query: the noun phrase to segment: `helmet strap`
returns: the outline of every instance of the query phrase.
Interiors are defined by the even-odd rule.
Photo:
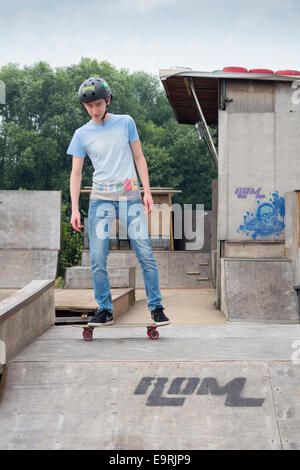
[[[108,112],[108,108],[107,99],[106,101],[106,108],[104,113],[102,117],[102,125],[104,125],[104,121],[103,123],[105,117]]]

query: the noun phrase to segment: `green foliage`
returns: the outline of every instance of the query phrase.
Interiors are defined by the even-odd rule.
[[[150,186],[169,186],[182,190],[182,194],[173,198],[174,202],[195,204],[203,203],[207,209],[211,209],[211,179],[218,176],[204,143],[200,142],[193,126],[178,125],[165,93],[158,78],[141,71],[130,74],[126,69],[118,70],[108,62],[82,58],[79,64],[53,69],[45,61],[21,68],[16,64],[10,63],[0,68],[0,79],[6,83],[6,105],[0,107],[0,189],[61,190],[64,214],[62,224],[62,251],[60,255],[59,274],[63,274],[65,268],[78,263],[82,244],[82,235],[75,232],[70,225],[70,191],[69,186],[72,158],[65,153],[75,130],[90,119],[82,105],[78,101],[77,91],[82,81],[91,76],[102,76],[109,84],[113,94],[110,112],[131,115],[135,120],[149,169]],[[90,160],[86,157],[82,174],[82,186],[91,186],[93,168]],[[87,210],[88,201],[82,197],[80,202],[82,209]]]
[[[61,222],[62,226],[61,232],[62,238],[62,242],[61,251],[59,255],[58,264],[58,276],[64,277],[66,268],[81,264],[81,260],[83,245],[83,233],[79,233],[73,230],[72,226],[70,224],[70,206],[66,203],[62,203],[62,218]]]

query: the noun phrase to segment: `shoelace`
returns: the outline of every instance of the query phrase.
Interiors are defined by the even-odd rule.
[[[103,315],[104,313],[107,317],[107,315],[111,315],[111,312],[108,310],[104,310],[106,309],[98,311],[96,316]]]

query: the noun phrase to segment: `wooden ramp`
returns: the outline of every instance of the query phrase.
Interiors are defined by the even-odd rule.
[[[54,291],[55,299],[56,323],[69,323],[85,321],[97,310],[98,306],[94,296],[94,289],[55,289]],[[126,312],[135,301],[135,288],[115,288],[111,290],[114,313],[115,318]]]

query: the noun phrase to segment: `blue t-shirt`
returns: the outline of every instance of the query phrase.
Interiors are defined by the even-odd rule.
[[[139,138],[134,120],[128,115],[118,115],[110,113],[108,119],[102,124],[96,124],[92,120],[76,130],[66,153],[78,157],[84,158],[87,154],[91,160],[94,170],[93,176],[92,199],[118,200],[120,196],[125,196],[129,199],[140,199],[141,195],[130,144]]]

